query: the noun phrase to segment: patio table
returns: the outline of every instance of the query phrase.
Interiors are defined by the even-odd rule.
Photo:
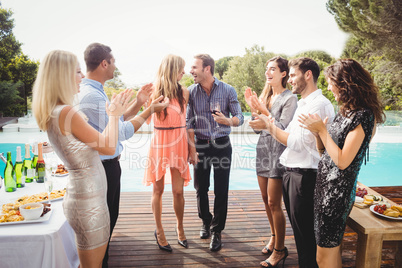
[[[383,241],[397,241],[397,250],[395,256],[395,267],[402,267],[402,221],[389,219],[379,216],[378,216],[371,212],[369,208],[359,208],[354,206],[347,220],[347,225],[355,231],[358,235],[356,257],[356,267],[381,267],[381,260]],[[359,183],[359,187],[367,188],[368,194],[379,195],[378,193],[366,186]],[[390,204],[395,204],[395,203],[384,197],[382,198]]]
[[[48,221],[37,223],[30,223],[6,225],[0,225],[0,267],[4,268],[13,267],[55,267],[60,268],[78,267],[79,263],[78,255],[75,243],[75,237],[74,232],[64,216],[61,199],[56,201],[51,201],[52,214]],[[5,203],[13,202],[24,195],[29,195],[44,192],[44,184],[40,183],[32,182],[12,193],[6,193],[3,187],[0,191],[0,206]],[[67,177],[57,179],[59,187],[61,182],[66,181]]]

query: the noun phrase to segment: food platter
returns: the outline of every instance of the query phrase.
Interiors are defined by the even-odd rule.
[[[51,176],[60,177],[68,176],[68,171],[63,164],[58,164],[55,173],[51,174],[53,175]]]
[[[57,177],[64,177],[69,175],[69,173],[65,173],[61,174],[55,173],[56,174],[52,174],[52,176]]]
[[[51,210],[44,215],[39,218],[40,219],[32,220],[27,220],[12,222],[6,222],[0,223],[0,226],[7,225],[25,224],[32,223],[38,223],[45,222],[49,220],[52,214],[53,210],[53,207]]]
[[[375,211],[374,208],[377,205],[371,205],[370,207],[370,211],[375,214],[381,217],[383,217],[389,219],[402,221],[402,217],[393,217],[382,214]]]
[[[37,194],[31,195],[26,195],[19,198],[15,201],[8,202],[4,203],[1,207],[4,214],[11,210],[18,210],[19,206],[29,203],[45,203],[49,202],[48,195],[48,193],[44,192],[42,192]],[[54,190],[52,191],[50,196],[55,198],[50,199],[50,201],[54,201],[61,200],[63,199],[66,191],[65,189],[63,189],[58,190]]]
[[[53,199],[51,199],[50,198],[50,202],[61,200],[65,199],[64,198],[64,196],[60,197]],[[40,203],[48,203],[49,201],[49,200],[44,200],[42,201],[38,202]]]

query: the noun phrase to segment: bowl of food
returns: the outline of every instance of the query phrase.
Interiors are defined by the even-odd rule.
[[[39,203],[29,203],[19,207],[20,213],[24,218],[26,220],[35,220],[39,218],[42,214],[43,212],[43,204]]]

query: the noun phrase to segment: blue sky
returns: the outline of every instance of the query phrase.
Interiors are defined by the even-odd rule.
[[[18,41],[23,42],[22,51],[33,59],[40,60],[52,49],[61,49],[71,51],[79,57],[82,69],[85,71],[83,52],[89,43],[100,42],[110,46],[116,59],[116,64],[122,74],[121,79],[129,86],[153,81],[158,67],[163,57],[170,53],[182,56],[187,61],[185,72],[188,72],[194,54],[207,53],[216,59],[226,56],[243,56],[246,49],[256,44],[265,47],[266,52],[283,53],[291,56],[299,52],[310,50],[324,50],[336,58],[340,56],[348,35],[338,28],[333,17],[326,9],[324,0],[250,0],[246,1],[228,0],[205,0],[201,1],[167,0],[68,0],[0,0],[4,8],[13,10],[15,23],[14,33]]]

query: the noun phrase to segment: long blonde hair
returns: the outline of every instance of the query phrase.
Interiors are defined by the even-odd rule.
[[[46,131],[50,120],[51,114],[57,104],[63,104],[72,105],[74,95],[76,92],[76,88],[75,75],[78,62],[77,58],[73,53],[59,50],[55,50],[48,53],[43,60],[40,65],[33,89],[33,94],[32,107],[33,113],[40,129]]]
[[[162,95],[169,98],[171,100],[177,100],[183,113],[184,109],[184,104],[185,102],[181,85],[178,83],[177,79],[180,71],[184,68],[185,64],[184,59],[179,56],[168,54],[162,61],[157,73],[156,80],[154,84],[155,89],[152,95],[152,101]],[[167,115],[167,110],[165,108],[163,111],[165,119]],[[157,113],[157,118],[161,118],[162,112]]]

